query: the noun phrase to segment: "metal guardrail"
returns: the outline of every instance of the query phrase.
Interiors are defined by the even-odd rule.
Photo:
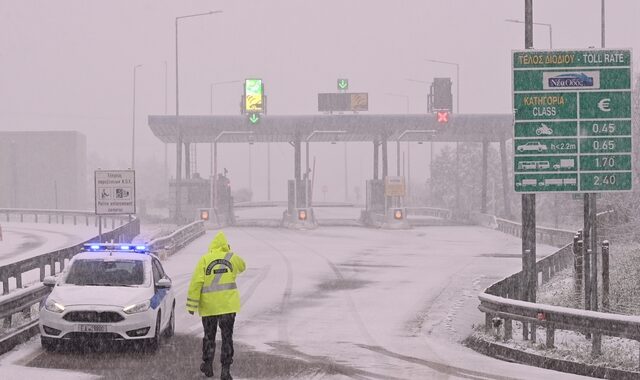
[[[152,251],[157,252],[160,257],[164,259],[164,258],[173,254],[184,247],[197,238],[205,234],[205,227],[203,221],[199,220],[180,228],[169,235],[151,240],[147,245]]]
[[[4,208],[0,208],[0,219],[9,222],[13,221],[38,223],[45,222],[50,224],[55,223],[64,224],[71,221],[75,226],[83,221],[86,226],[93,225],[97,227],[99,219],[96,215],[94,211],[70,210],[34,209]],[[111,229],[115,229],[117,223],[121,226],[130,220],[127,216],[102,216],[103,227],[107,227],[111,222]]]
[[[553,348],[555,340],[555,329],[561,329],[591,335],[592,349],[592,355],[597,356],[601,354],[602,346],[602,335],[636,340],[640,340],[640,316],[630,316],[547,305],[518,300],[520,298],[522,272],[518,272],[492,285],[479,295],[480,304],[478,308],[485,313],[485,329],[488,333],[492,329],[494,316],[504,320],[504,340],[512,339],[513,321],[517,321],[524,324],[531,323],[546,329],[546,348]],[[542,283],[547,282],[556,272],[574,264],[573,242],[563,247],[553,254],[537,262],[536,266],[538,274],[542,273]],[[521,224],[504,220],[497,222],[502,225],[501,231],[519,236],[513,227]],[[567,240],[572,240],[574,234],[569,231],[561,230],[543,229],[545,234],[550,235],[556,233],[552,240],[560,236],[567,236]],[[599,223],[611,217],[611,210],[597,214]],[[535,342],[535,333],[532,338]]]
[[[445,219],[452,219],[452,211],[448,209],[429,207],[406,207],[407,216],[415,215],[418,216],[428,216]]]
[[[554,246],[563,246],[568,241],[572,241],[575,231],[566,230],[543,227],[536,227],[536,237],[537,243],[547,244]],[[503,232],[517,237],[521,237],[522,229],[521,223],[496,217],[495,219],[499,230]]]

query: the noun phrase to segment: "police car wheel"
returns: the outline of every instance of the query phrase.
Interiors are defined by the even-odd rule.
[[[168,338],[173,336],[175,332],[175,301],[172,306],[170,318],[169,322],[164,332],[164,336]]]
[[[58,345],[56,341],[50,338],[42,337],[41,338],[41,345],[45,351],[49,352],[56,351]]]
[[[154,337],[149,339],[147,343],[146,347],[149,352],[155,352],[158,350],[160,343],[160,330],[161,314],[159,311],[156,320],[155,333]]]

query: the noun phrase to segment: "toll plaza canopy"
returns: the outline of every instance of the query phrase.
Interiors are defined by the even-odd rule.
[[[149,115],[148,120],[151,130],[163,143],[176,143],[178,139],[178,124],[181,129],[183,143],[207,143],[272,142],[311,141],[315,142],[352,141],[398,141],[483,142],[497,142],[509,140],[513,135],[513,114],[468,114],[448,115],[448,122],[439,122],[434,114],[395,114],[391,115],[349,114],[320,115],[261,115],[259,121],[253,124],[246,115],[219,116],[215,115],[191,115],[179,116],[177,124],[175,115]]]

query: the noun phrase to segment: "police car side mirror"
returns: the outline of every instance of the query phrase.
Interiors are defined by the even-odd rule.
[[[54,287],[56,284],[56,278],[52,276],[47,276],[49,277],[45,277],[43,281],[43,284],[48,287]]]
[[[166,289],[171,288],[171,284],[172,285],[170,280],[165,278],[163,278],[159,280],[155,284],[157,288],[162,288]]]

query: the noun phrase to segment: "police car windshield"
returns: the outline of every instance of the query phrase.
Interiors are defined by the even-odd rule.
[[[64,282],[70,284],[84,286],[129,286],[142,285],[144,282],[144,263],[140,260],[105,260],[84,259],[76,260],[71,266]]]

